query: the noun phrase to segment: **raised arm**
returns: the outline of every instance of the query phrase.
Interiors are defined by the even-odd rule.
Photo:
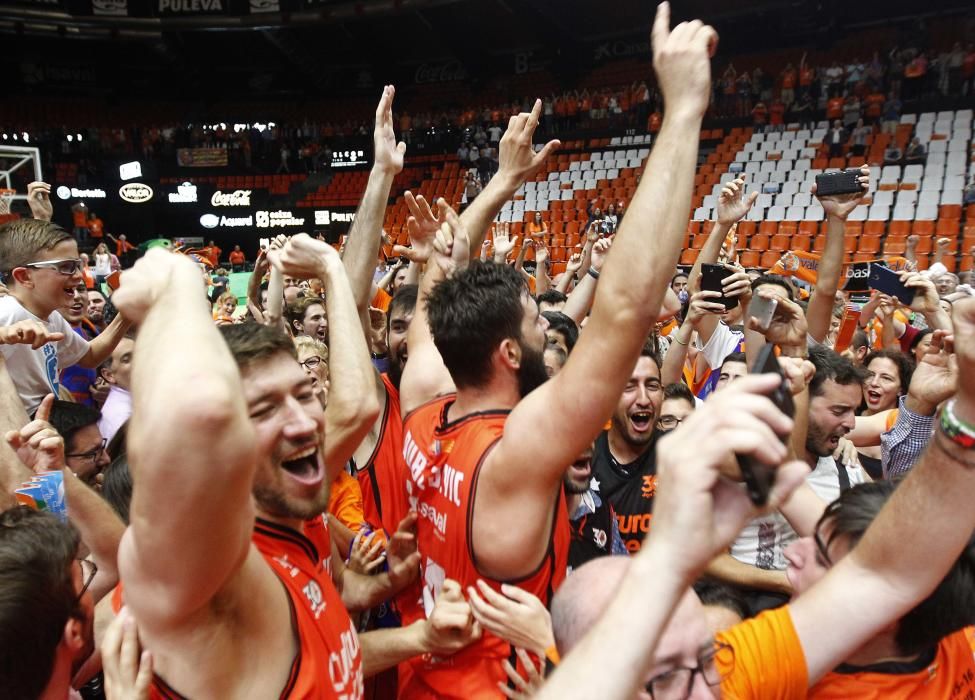
[[[551,140],[537,153],[533,150],[532,139],[539,122],[542,106],[541,100],[536,100],[531,112],[519,114],[510,118],[508,126],[499,144],[499,168],[487,185],[461,215],[461,219],[470,236],[471,259],[478,255],[489,226],[506,201],[510,199],[521,185],[542,166],[547,158],[561,143],[557,140]]]
[[[606,238],[596,241],[592,246],[589,268],[568,297],[562,312],[570,318],[579,326],[588,313],[595,297],[598,281],[612,243],[611,239]]]
[[[493,495],[515,513],[520,507],[533,514],[549,507],[553,488],[561,481],[565,469],[597,435],[615,407],[660,308],[677,261],[687,223],[702,115],[707,108],[710,90],[709,49],[717,37],[713,29],[698,22],[680,25],[672,34],[669,30],[669,5],[661,4],[653,31],[654,65],[667,105],[664,121],[641,181],[603,269],[587,327],[562,371],[522,400],[511,413],[501,440],[489,457],[479,483],[480,499]],[[517,465],[533,464],[530,474]]]
[[[403,169],[406,146],[401,142],[397,143],[393,129],[392,105],[395,94],[394,86],[388,85],[384,89],[375,115],[374,140],[374,162],[361,200],[348,236],[342,261],[346,270],[356,306],[360,310],[367,309],[371,298],[374,271],[382,239],[382,223],[393,181],[396,175]]]
[[[338,253],[332,246],[302,233],[290,238],[280,251],[271,251],[269,255],[273,269],[297,277],[322,279],[326,286],[326,310],[329,326],[329,367],[330,385],[325,421],[328,438],[325,443],[324,460],[331,475],[342,469],[368,431],[379,412],[373,368],[348,278]]]
[[[810,686],[868,639],[908,612],[935,589],[969,542],[975,525],[975,509],[971,508],[970,495],[975,485],[972,450],[961,447],[938,428],[922,458],[886,503],[853,551],[834,565],[826,576],[790,606],[791,617],[805,654]],[[975,425],[975,300],[965,300],[954,305],[954,345],[958,367],[958,390],[952,405],[954,415],[967,426]],[[925,523],[923,528],[911,527],[917,523]]]
[[[130,526],[121,543],[118,566],[126,585],[127,602],[147,630],[178,623],[210,601],[242,565],[249,546],[254,517],[251,493],[256,447],[234,360],[213,323],[206,305],[200,271],[188,258],[153,248],[123,275],[123,284],[113,297],[114,305],[140,325],[133,366],[133,411],[128,430],[128,457],[138,481],[132,497]]]
[[[869,189],[870,168],[865,165],[861,168],[860,184],[863,189],[860,193],[818,197],[827,215],[826,245],[820,260],[816,284],[809,301],[807,314],[809,335],[818,342],[824,342],[830,327],[836,292],[840,286],[843,268],[845,225],[847,218],[862,201]],[[816,195],[816,185],[812,184],[811,192]]]

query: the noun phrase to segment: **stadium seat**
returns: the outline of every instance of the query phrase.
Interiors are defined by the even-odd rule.
[[[760,254],[758,252],[750,250],[744,250],[739,252],[739,263],[746,268],[754,268],[759,266],[761,258]]]

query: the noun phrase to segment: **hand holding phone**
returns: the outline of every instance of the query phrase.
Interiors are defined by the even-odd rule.
[[[768,501],[769,493],[774,482],[777,465],[767,465],[750,455],[738,455],[737,459],[750,500],[757,506],[765,506]],[[794,417],[795,407],[789,382],[775,355],[773,344],[765,344],[762,349],[750,373],[776,373],[781,379],[780,383],[769,397],[780,411],[790,418]]]
[[[902,282],[899,274],[878,263],[870,263],[868,283],[871,288],[896,298],[908,307],[913,303],[916,291],[916,287],[908,287]]]
[[[704,263],[701,268],[701,290],[718,292],[721,296],[715,299],[714,302],[723,304],[726,309],[736,308],[739,304],[739,297],[731,296],[724,296],[724,280],[735,273],[723,265],[709,264]]]

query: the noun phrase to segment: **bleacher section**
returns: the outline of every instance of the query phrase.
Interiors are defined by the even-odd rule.
[[[972,110],[904,115],[895,135],[873,133],[865,157],[822,158],[827,123],[821,122],[813,129],[801,129],[795,124],[783,132],[755,133],[751,129],[705,130],[702,137],[693,205],[681,264],[693,264],[710,231],[722,185],[744,172],[749,188],[760,188],[759,200],[738,228],[740,260],[747,267],[771,268],[785,250],[821,252],[825,245],[825,213],[809,189],[816,175],[826,170],[872,163],[872,196],[854,211],[847,223],[845,249],[848,262],[904,253],[908,234],[918,234],[917,256],[920,269],[928,268],[937,237],[949,237],[955,259],[945,261],[949,268],[972,270],[974,262],[968,252],[975,243],[975,206],[962,207],[962,193],[972,162]],[[580,246],[590,200],[605,210],[609,203],[629,203],[636,188],[636,176],[644,166],[653,140],[648,134],[568,143],[503,208],[499,220],[512,223],[512,232],[524,241],[524,228],[538,210],[549,229],[547,241],[554,274],[564,269],[565,260]],[[411,159],[392,190],[401,193],[407,187],[431,200],[442,195],[454,206],[460,205],[464,172],[452,157],[427,156],[424,161]],[[929,150],[925,165],[881,166],[885,150],[892,139],[903,151],[914,136]],[[324,194],[355,202],[365,187],[366,172],[340,174]],[[406,222],[408,212],[401,194],[386,212],[386,229],[400,244],[407,244]],[[327,204],[339,200],[323,199],[317,202]]]

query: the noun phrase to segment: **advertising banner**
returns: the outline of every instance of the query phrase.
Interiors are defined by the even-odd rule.
[[[177,164],[181,167],[224,167],[228,165],[228,154],[226,149],[220,148],[181,148],[177,150]]]

